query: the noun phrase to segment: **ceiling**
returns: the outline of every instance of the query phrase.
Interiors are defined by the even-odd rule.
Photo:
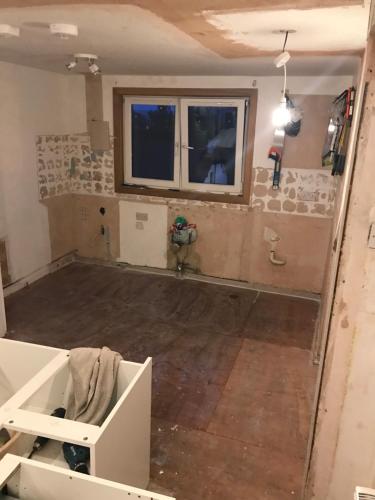
[[[347,74],[356,72],[359,54],[365,45],[369,12],[369,1],[345,0],[325,0],[326,8],[313,8],[323,2],[316,0],[300,0],[296,2],[284,0],[267,1],[263,0],[182,0],[176,5],[176,0],[117,0],[116,4],[83,0],[78,5],[72,0],[55,0],[54,4],[64,3],[69,5],[42,5],[53,0],[1,0],[0,22],[20,26],[21,36],[17,39],[0,39],[0,60],[61,72],[65,72],[65,64],[75,52],[98,53],[101,69],[107,74],[191,75],[264,75],[279,74],[272,64],[273,56],[281,50],[283,36],[272,31],[284,28],[298,30],[295,34],[289,36],[287,48],[294,54],[288,66],[289,74],[302,75]],[[62,40],[49,35],[48,24],[57,22],[78,24],[79,34],[78,39]],[[83,71],[83,67],[77,67],[77,72]]]
[[[285,11],[281,10],[244,12],[231,12],[227,13],[207,11],[204,14],[208,22],[224,32],[224,36],[232,41],[265,51],[271,51],[275,49],[275,42],[280,48],[281,36],[276,33],[280,26],[296,31],[288,39],[288,50],[299,52],[349,51],[363,49],[366,43],[369,9],[361,5],[324,8],[309,10],[290,9]]]

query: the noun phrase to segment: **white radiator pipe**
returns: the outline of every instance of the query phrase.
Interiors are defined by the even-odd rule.
[[[269,257],[270,262],[274,265],[276,265],[281,266],[286,264],[286,262],[285,260],[281,260],[276,258],[276,254],[275,250],[270,250]]]

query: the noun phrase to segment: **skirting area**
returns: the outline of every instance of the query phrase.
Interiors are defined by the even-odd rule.
[[[316,369],[311,364],[311,345],[318,308],[318,302],[254,291],[94,265],[75,263],[8,297],[6,302],[9,338],[65,348],[105,345],[120,352],[127,360],[143,362],[147,356],[153,356],[153,436],[152,441],[151,490],[173,494],[180,500],[249,500],[282,500],[298,497],[301,487]]]

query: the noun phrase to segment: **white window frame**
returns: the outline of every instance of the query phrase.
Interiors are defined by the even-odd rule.
[[[195,98],[173,97],[138,97],[134,96],[130,97],[125,96],[123,110],[124,136],[124,179],[126,184],[149,188],[170,189],[195,192],[238,195],[243,193],[243,168],[245,153],[244,148],[245,114],[246,98],[233,99],[229,98]],[[227,185],[189,182],[189,163],[188,124],[188,106],[237,107],[236,146],[234,185]],[[132,132],[131,121],[132,117],[131,108],[133,104],[171,105],[176,107],[175,120],[174,177],[172,181],[136,177],[132,176]]]
[[[161,97],[124,97],[124,159],[124,175],[125,183],[156,188],[162,188],[166,189],[171,188],[176,189],[180,189],[180,130],[179,101],[177,98]],[[175,130],[174,167],[174,180],[153,179],[134,177],[132,173],[132,134],[131,117],[132,119],[131,106],[134,104],[170,105],[174,105],[176,110],[175,117]]]
[[[243,168],[244,146],[244,135],[245,125],[244,121],[245,115],[245,99],[227,99],[201,98],[189,99],[183,98],[180,100],[181,114],[181,189],[187,191],[195,191],[215,193],[242,194],[243,190]],[[234,176],[234,185],[207,184],[203,183],[195,183],[189,181],[189,152],[190,146],[188,142],[188,110],[189,106],[220,107],[237,107],[236,140],[235,169]]]

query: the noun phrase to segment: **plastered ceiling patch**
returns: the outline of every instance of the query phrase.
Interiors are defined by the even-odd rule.
[[[364,5],[355,5],[343,7],[323,8],[308,10],[299,10],[295,9],[222,13],[210,11],[204,11],[205,19],[212,25],[224,32],[224,36],[229,40],[262,50],[273,51],[281,49],[283,38],[281,34],[272,32],[282,29],[297,30],[288,38],[288,50],[313,52],[324,51],[342,51],[363,49],[366,43],[369,12],[369,2],[365,1]]]

